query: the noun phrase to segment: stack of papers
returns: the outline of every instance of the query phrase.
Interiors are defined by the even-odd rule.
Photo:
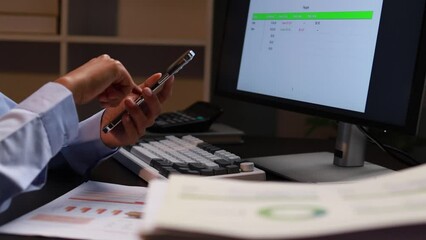
[[[316,184],[261,182],[255,182],[227,179],[215,179],[173,175],[167,180],[157,180],[150,182],[150,189],[97,182],[87,182],[57,199],[5,225],[0,227],[0,233],[80,239],[142,239],[146,240],[161,239],[283,239],[314,238],[320,236],[339,236],[355,232],[362,233],[371,230],[375,230],[374,240],[383,230],[392,229],[412,230],[413,228],[421,231],[420,235],[409,235],[424,240],[426,217],[426,165],[370,179],[355,182]],[[409,237],[403,232],[404,239],[413,239]],[[388,239],[387,235],[380,239]]]
[[[89,181],[47,204],[11,222],[0,227],[0,233],[21,235],[55,237],[76,239],[115,240],[119,239],[134,240],[139,239],[139,234],[145,203],[145,198],[147,189],[143,187],[127,186],[98,182]]]
[[[168,182],[162,181],[154,181],[150,183],[142,229],[142,235],[144,239],[250,239],[286,239],[318,237],[375,229],[384,229],[392,227],[426,223],[426,166],[420,166],[415,168],[393,173],[376,178],[344,183],[310,184],[293,183],[253,182],[234,180],[200,178],[185,176],[171,176]]]

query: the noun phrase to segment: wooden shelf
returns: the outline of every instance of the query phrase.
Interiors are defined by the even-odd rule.
[[[53,43],[62,41],[61,40],[61,36],[57,35],[35,35],[17,34],[0,34],[0,41],[8,41],[27,42],[53,42]]]
[[[41,35],[10,34],[0,34],[0,41],[42,42],[49,42],[56,43],[54,42],[81,43],[90,43],[113,44],[122,44],[145,45],[155,45],[178,46],[205,46],[206,44],[203,40],[195,39],[164,39],[160,38],[160,39],[151,38],[149,39],[117,37],[79,36]]]
[[[26,34],[12,34],[0,33],[0,51],[8,57],[0,61],[0,75],[5,77],[12,76],[14,82],[19,88],[14,89],[6,78],[0,81],[0,88],[7,95],[18,101],[22,100],[23,92],[29,95],[36,87],[34,83],[41,85],[77,67],[100,54],[107,53],[123,62],[131,74],[139,79],[148,76],[154,72],[161,71],[173,61],[182,52],[190,48],[195,50],[197,54],[193,62],[176,77],[186,79],[180,82],[176,80],[176,89],[187,92],[179,95],[185,96],[186,103],[181,101],[177,107],[167,103],[167,110],[175,110],[196,100],[209,100],[211,36],[213,0],[110,0],[59,0],[58,35]],[[45,82],[39,79],[44,76],[50,76]],[[199,94],[190,93],[195,89],[203,92]],[[32,81],[32,76],[38,81]],[[193,89],[189,89],[192,83]]]
[[[149,39],[136,38],[114,37],[109,37],[87,36],[67,36],[67,42],[72,43],[90,43],[111,44],[115,44],[138,45],[154,45],[177,46],[205,46],[205,42],[197,39],[184,39],[186,40],[178,39],[157,39],[153,38]]]

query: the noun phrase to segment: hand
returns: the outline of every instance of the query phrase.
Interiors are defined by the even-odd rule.
[[[105,145],[113,148],[133,144],[141,137],[145,134],[146,128],[152,125],[157,117],[161,112],[161,104],[172,95],[172,87],[174,80],[173,75],[164,85],[160,92],[153,94],[150,88],[161,76],[161,73],[157,73],[148,78],[146,81],[139,86],[142,90],[142,95],[145,100],[141,107],[134,103],[134,101],[138,96],[138,94],[130,94],[121,102],[119,106],[107,108],[103,114],[100,132],[101,138]],[[124,114],[121,123],[108,133],[104,133],[101,129],[118,116],[124,109],[129,114]]]
[[[117,106],[121,101],[125,97],[132,91],[140,94],[141,90],[134,82],[125,67],[118,61],[105,54],[91,60],[85,64],[56,80],[56,82],[61,84],[68,88],[73,94],[74,100],[76,104],[84,104],[96,98],[99,100],[104,107],[111,106]]]

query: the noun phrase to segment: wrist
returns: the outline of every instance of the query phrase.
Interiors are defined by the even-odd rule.
[[[55,80],[55,82],[62,85],[66,88],[72,93],[74,100],[74,101],[76,104],[80,104],[80,99],[77,98],[76,90],[74,84],[71,83],[73,82],[71,78],[67,76],[63,76]]]

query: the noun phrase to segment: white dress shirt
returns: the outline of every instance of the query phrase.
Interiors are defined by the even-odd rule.
[[[72,168],[81,174],[85,174],[101,160],[111,155],[117,149],[111,149],[104,145],[100,138],[100,125],[103,111],[96,114],[83,122],[79,123],[76,109],[71,92],[62,85],[52,82],[45,85],[25,100],[18,104],[14,102],[0,92],[0,212],[4,211],[9,205],[12,198],[23,192],[39,189],[45,184],[47,175],[47,166],[50,161],[58,162],[66,160]]]

